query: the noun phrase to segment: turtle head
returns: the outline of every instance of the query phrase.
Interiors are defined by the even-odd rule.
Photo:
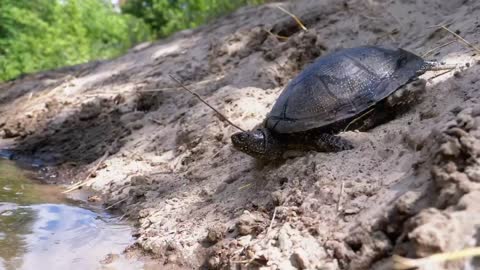
[[[256,158],[263,159],[272,160],[277,159],[281,157],[283,153],[281,145],[278,140],[273,137],[268,129],[262,128],[264,129],[257,129],[252,131],[240,132],[236,133],[231,136],[232,143],[235,148],[247,154]]]

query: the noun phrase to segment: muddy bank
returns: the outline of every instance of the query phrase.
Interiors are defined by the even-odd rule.
[[[118,59],[32,75],[0,85],[0,127],[3,137],[18,155],[27,154],[43,160],[61,174],[69,173],[72,179],[83,180],[88,176],[89,185],[103,192],[105,199],[138,224],[137,243],[169,268],[231,268],[237,265],[255,268],[264,266],[285,269],[388,269],[392,253],[415,258],[476,245],[476,213],[477,171],[479,75],[478,55],[455,40],[450,33],[433,26],[444,23],[471,42],[480,40],[479,21],[480,3],[473,1],[391,1],[323,1],[287,1],[284,6],[301,18],[308,28],[307,32],[300,30],[293,20],[270,4],[242,9],[201,28],[182,32],[170,38],[136,48]],[[262,164],[232,149],[229,137],[236,130],[218,119],[212,111],[176,85],[167,75],[173,74],[243,128],[249,129],[260,123],[287,82],[305,66],[317,57],[340,48],[367,44],[397,45],[421,55],[460,66],[457,70],[438,76],[441,72],[429,72],[421,77],[427,80],[427,90],[421,102],[401,117],[367,132],[347,132],[340,134],[353,142],[356,149],[338,153],[306,153],[278,164]],[[463,263],[445,265],[444,269],[458,269]],[[278,38],[267,31],[287,38]]]

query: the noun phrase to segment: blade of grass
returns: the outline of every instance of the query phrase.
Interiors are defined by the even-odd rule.
[[[302,30],[307,31],[308,31],[308,30],[297,16],[283,8],[282,7],[277,5],[276,7],[280,10],[293,18]]]
[[[396,255],[392,256],[393,262],[393,270],[403,270],[422,267],[423,266],[431,265],[436,263],[457,260],[476,256],[480,256],[480,247],[475,247],[473,248],[467,248],[462,250],[442,253],[435,254],[428,257],[417,259],[406,258]]]

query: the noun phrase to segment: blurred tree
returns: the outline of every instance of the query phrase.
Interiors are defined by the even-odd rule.
[[[258,4],[263,2],[263,0],[124,0],[120,2],[122,12],[133,15],[144,20],[159,37],[163,37],[179,30],[196,27],[206,22],[211,19],[232,11],[244,5]]]
[[[110,58],[119,55],[135,44],[151,37],[149,26],[142,21],[130,15],[116,12],[109,0],[0,0],[0,81],[13,78],[21,74],[85,62],[94,59]]]

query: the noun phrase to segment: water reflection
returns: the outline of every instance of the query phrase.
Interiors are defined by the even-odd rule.
[[[18,208],[17,205],[8,203],[0,205],[0,231],[3,237],[0,241],[0,256],[2,259],[3,268],[8,269],[20,269],[23,254],[27,252],[26,245],[25,236],[31,233],[31,225],[33,224],[35,217],[35,213],[32,209],[24,208]]]
[[[0,160],[0,269],[98,269],[102,267],[100,261],[109,253],[120,254],[132,241],[130,227],[119,222],[117,218],[113,217],[102,211],[93,211],[75,206],[72,201],[62,197],[58,187],[35,183],[26,178],[23,172],[7,161]],[[120,256],[114,266],[110,264],[108,269],[141,269],[141,262],[130,261]]]

